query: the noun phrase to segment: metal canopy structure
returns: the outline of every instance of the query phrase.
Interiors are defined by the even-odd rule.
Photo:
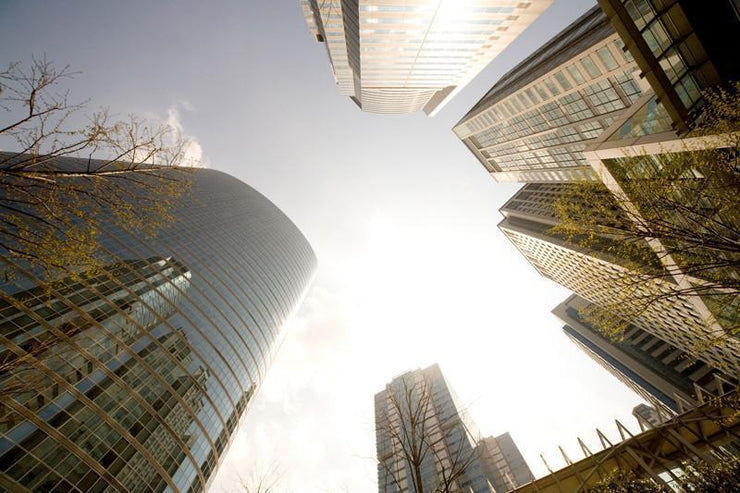
[[[586,457],[574,464],[561,448],[566,467],[518,488],[515,492],[567,493],[585,491],[598,483],[615,470],[634,473],[638,477],[650,478],[658,484],[669,485],[681,476],[684,462],[700,460],[711,464],[740,454],[740,395],[737,388],[719,397],[712,398],[695,408],[677,416],[661,425],[634,436],[621,422],[615,421],[623,441],[613,445],[600,430],[596,429],[604,450],[593,454],[579,437],[578,442]]]

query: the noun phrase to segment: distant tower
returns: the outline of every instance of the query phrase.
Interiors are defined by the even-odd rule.
[[[496,437],[487,437],[482,439],[478,445],[485,469],[496,492],[505,492],[532,481],[535,479],[525,460],[508,432]]]
[[[461,405],[436,364],[426,368],[407,372],[394,378],[375,398],[376,443],[378,464],[379,493],[416,492],[415,485],[422,484],[425,491],[432,491],[444,484],[453,491],[484,493],[507,491],[534,478],[508,433],[479,441],[477,428]]]
[[[645,404],[639,404],[633,408],[632,414],[638,421],[642,430],[659,426],[665,421],[654,407],[649,406]]]
[[[4,262],[14,264],[19,275],[0,284],[0,362],[0,387],[0,489],[4,491],[159,491],[204,492],[250,402],[269,367],[282,336],[281,327],[301,301],[311,281],[316,263],[313,251],[297,227],[263,195],[231,176],[206,168],[192,173],[193,186],[172,211],[174,221],[150,239],[119,228],[113,220],[102,223],[99,233],[104,264],[99,269],[45,282],[18,258],[1,251]],[[86,166],[87,160],[61,159],[60,167]],[[20,357],[24,363],[8,365]]]
[[[335,79],[342,95],[348,96],[364,111],[376,113],[410,113],[424,110],[427,115],[433,115],[539,16],[553,0],[532,0],[525,2],[509,0],[416,0],[412,2],[397,0],[336,0],[330,1],[300,0],[306,21],[317,42],[324,42]]]

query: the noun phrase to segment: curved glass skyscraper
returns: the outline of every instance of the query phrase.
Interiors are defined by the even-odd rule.
[[[102,267],[46,283],[21,265],[13,268],[22,274],[4,278],[0,288],[0,490],[23,491],[203,491],[225,451],[240,418],[265,375],[281,338],[281,327],[300,302],[312,279],[316,263],[313,251],[297,227],[269,200],[239,180],[214,170],[201,170],[193,174],[193,188],[174,210],[175,221],[154,238],[131,235],[108,220],[99,235],[105,257]],[[16,260],[3,256],[4,268]]]

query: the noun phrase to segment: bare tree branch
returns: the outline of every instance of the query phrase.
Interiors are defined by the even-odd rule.
[[[15,143],[16,151],[0,152],[0,253],[3,283],[11,283],[31,275],[50,286],[59,279],[95,274],[105,263],[100,234],[111,222],[127,233],[139,236],[155,236],[175,219],[171,210],[181,203],[190,186],[190,170],[185,161],[188,140],[175,128],[164,123],[148,122],[133,115],[124,119],[114,118],[107,109],[98,110],[83,118],[88,101],[71,102],[62,84],[77,74],[67,66],[59,68],[44,57],[35,57],[27,64],[15,62],[0,71],[0,144]],[[31,383],[33,379],[18,377],[27,374],[26,362],[53,346],[63,344],[76,333],[73,326],[65,326],[63,330],[46,331],[55,335],[41,345],[21,344],[27,334],[15,334],[2,343],[5,347],[15,347],[20,352],[6,361],[0,361],[0,377],[11,390],[24,381]],[[0,301],[11,305],[13,297],[4,296]]]
[[[389,405],[387,414],[376,422],[377,431],[381,436],[380,440],[390,447],[387,456],[378,458],[379,467],[385,484],[391,483],[399,490],[404,489],[404,482],[409,483],[417,493],[444,493],[458,491],[457,483],[467,472],[477,457],[477,450],[469,443],[467,433],[462,423],[453,422],[459,418],[457,414],[444,418],[435,411],[433,400],[433,390],[428,382],[403,378],[398,386],[388,390]],[[423,473],[430,466],[429,458],[436,471],[436,483],[430,487],[429,480]]]

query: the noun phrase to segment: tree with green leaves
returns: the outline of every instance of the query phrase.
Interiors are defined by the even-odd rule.
[[[711,464],[701,461],[689,461],[681,464],[682,473],[672,485],[675,489],[659,484],[648,478],[642,478],[633,472],[614,471],[597,484],[587,489],[588,493],[670,493],[674,491],[700,493],[735,493],[740,483],[740,460],[734,459],[732,460],[719,460]]]
[[[179,129],[165,123],[151,123],[134,116],[117,120],[105,109],[84,116],[87,102],[73,103],[63,88],[64,82],[75,75],[67,66],[59,68],[45,58],[33,58],[30,63],[12,63],[0,73],[0,146],[16,150],[0,152],[0,308],[5,317],[0,326],[0,342],[5,349],[0,360],[0,393],[15,393],[36,385],[30,369],[36,360],[64,347],[81,328],[70,320],[48,332],[43,342],[16,345],[13,341],[25,341],[31,334],[18,334],[18,322],[8,319],[26,301],[18,298],[34,288],[46,293],[46,303],[53,304],[52,287],[96,276],[114,261],[102,249],[100,230],[110,221],[126,232],[140,236],[153,236],[172,221],[171,210],[183,197],[190,185],[193,162],[188,162],[189,141],[180,134]]]
[[[13,63],[0,72],[0,110],[7,120],[0,124],[0,146],[14,146],[13,152],[0,152],[0,252],[5,260],[2,274],[5,279],[13,275],[15,262],[43,272],[49,279],[97,267],[99,262],[99,224],[103,217],[110,218],[129,231],[151,234],[170,220],[169,210],[187,188],[189,181],[187,171],[197,164],[188,162],[187,150],[190,144],[177,129],[165,123],[153,123],[134,116],[117,120],[105,108],[83,116],[88,102],[71,102],[62,84],[77,74],[67,66],[59,68],[45,58],[34,58],[29,64]],[[84,160],[69,160],[73,156]]]
[[[579,248],[615,259],[630,273],[614,280],[614,299],[586,317],[607,334],[618,337],[632,320],[637,319],[658,303],[680,303],[691,297],[699,297],[711,313],[714,326],[708,331],[717,335],[707,345],[722,344],[740,331],[740,163],[740,132],[740,85],[715,90],[706,94],[703,110],[691,133],[685,136],[680,147],[658,152],[633,154],[609,160],[607,166],[619,190],[609,190],[600,182],[575,183],[554,203],[559,225],[551,230]],[[655,288],[659,284],[668,288]]]

